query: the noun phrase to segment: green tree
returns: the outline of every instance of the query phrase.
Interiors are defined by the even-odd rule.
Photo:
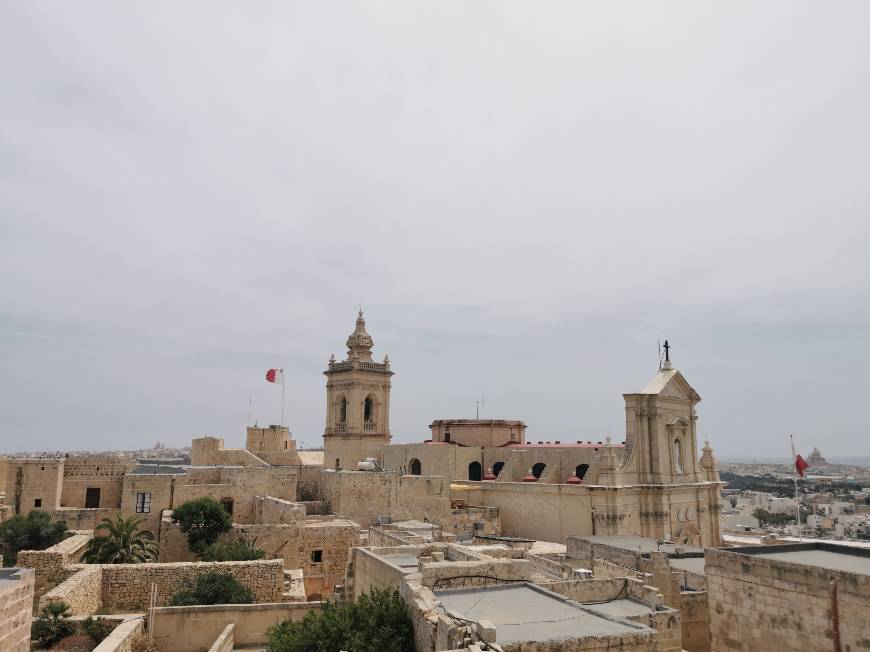
[[[199,552],[199,558],[203,561],[213,562],[234,561],[247,561],[261,559],[265,557],[265,551],[255,546],[255,542],[250,542],[242,538],[226,541],[220,541],[205,547]]]
[[[81,560],[87,563],[113,564],[128,563],[139,563],[157,560],[158,550],[153,533],[148,530],[139,530],[141,519],[134,517],[125,518],[119,514],[114,519],[104,518],[96,528],[95,533],[104,532],[91,539],[86,550],[82,555]]]
[[[197,577],[195,583],[187,582],[185,588],[178,592],[171,598],[170,606],[206,605],[221,604],[251,604],[254,600],[254,596],[251,590],[239,582],[231,575],[227,573],[206,573]]]
[[[393,652],[414,652],[415,648],[411,619],[407,607],[397,592],[375,590],[371,593],[362,595],[356,602],[324,602],[321,611],[309,611],[301,621],[294,622],[287,620],[269,629],[269,652],[334,652],[338,650],[347,650],[351,652],[380,652],[387,649]]]
[[[114,629],[115,625],[103,618],[95,618],[88,616],[81,624],[81,631],[88,636],[97,644],[103,641]]]
[[[221,534],[229,530],[232,525],[231,517],[220,503],[211,497],[203,497],[185,502],[173,509],[172,520],[180,525],[182,530],[187,536],[189,550],[197,553],[201,552],[205,547],[215,543]]]
[[[56,544],[71,535],[67,530],[66,523],[62,521],[53,522],[50,513],[40,510],[33,510],[25,516],[17,515],[0,524],[0,551],[2,551],[4,566],[11,566],[16,563],[18,552],[22,550],[43,550]]]
[[[72,634],[76,629],[75,624],[68,619],[70,615],[70,607],[63,601],[51,601],[44,606],[37,617],[33,621],[31,628],[31,639],[36,640],[38,644],[44,647],[50,647],[62,639]]]

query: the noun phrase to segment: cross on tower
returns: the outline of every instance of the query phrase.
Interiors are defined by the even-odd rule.
[[[668,340],[665,340],[663,347],[665,351],[665,361],[670,361],[669,356],[669,352],[670,346],[668,342]]]

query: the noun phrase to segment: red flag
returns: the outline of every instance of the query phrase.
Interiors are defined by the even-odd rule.
[[[804,472],[809,466],[805,459],[799,454],[797,454],[795,460],[795,468],[798,474],[802,477],[804,476]]]
[[[283,369],[276,369],[272,368],[274,369],[269,369],[266,373],[266,380],[271,383],[284,385],[284,376]]]

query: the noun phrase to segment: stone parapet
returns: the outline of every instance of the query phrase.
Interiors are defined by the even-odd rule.
[[[17,568],[0,569],[0,650],[11,652],[29,652],[35,577],[35,573],[31,569]]]

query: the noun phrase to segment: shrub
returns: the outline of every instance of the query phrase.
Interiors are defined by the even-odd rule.
[[[97,644],[103,641],[114,629],[115,625],[102,618],[93,619],[90,615],[81,624],[81,631],[88,636]]]
[[[98,644],[90,637],[84,634],[72,634],[62,639],[51,648],[53,650],[63,650],[69,652],[91,652]]]
[[[95,529],[95,533],[102,532],[90,540],[81,560],[88,563],[138,563],[157,560],[158,550],[152,531],[147,530],[139,530],[140,519],[133,517],[125,518],[117,514],[114,519],[104,518]]]
[[[222,505],[212,497],[204,497],[184,502],[173,510],[172,520],[180,525],[182,530],[187,536],[189,550],[200,553],[205,547],[215,543],[221,534],[229,530],[232,524],[231,518]]]
[[[199,556],[202,561],[216,562],[231,561],[247,561],[261,559],[265,557],[265,550],[255,547],[255,542],[250,542],[242,538],[229,541],[221,541],[205,547],[199,552]]]
[[[170,601],[170,606],[206,605],[221,604],[249,604],[254,602],[254,596],[251,590],[239,582],[231,575],[227,573],[206,573],[196,578],[195,584],[187,583],[186,588],[176,593]]]
[[[269,629],[269,652],[334,652],[338,650],[349,650],[353,652],[380,652],[387,649],[393,652],[414,652],[415,648],[411,619],[406,606],[397,592],[375,591],[362,595],[357,601],[340,603],[324,602],[321,611],[309,611],[301,621],[294,622],[287,620]]]
[[[4,566],[11,566],[15,564],[18,552],[22,550],[43,550],[56,544],[71,535],[67,530],[65,521],[53,522],[50,513],[40,510],[33,510],[25,516],[17,515],[0,524],[0,552],[2,552]]]
[[[44,647],[48,647],[75,632],[75,624],[68,620],[70,609],[66,603],[61,601],[51,601],[43,607],[38,616],[33,621],[31,629],[31,639],[35,640]]]

